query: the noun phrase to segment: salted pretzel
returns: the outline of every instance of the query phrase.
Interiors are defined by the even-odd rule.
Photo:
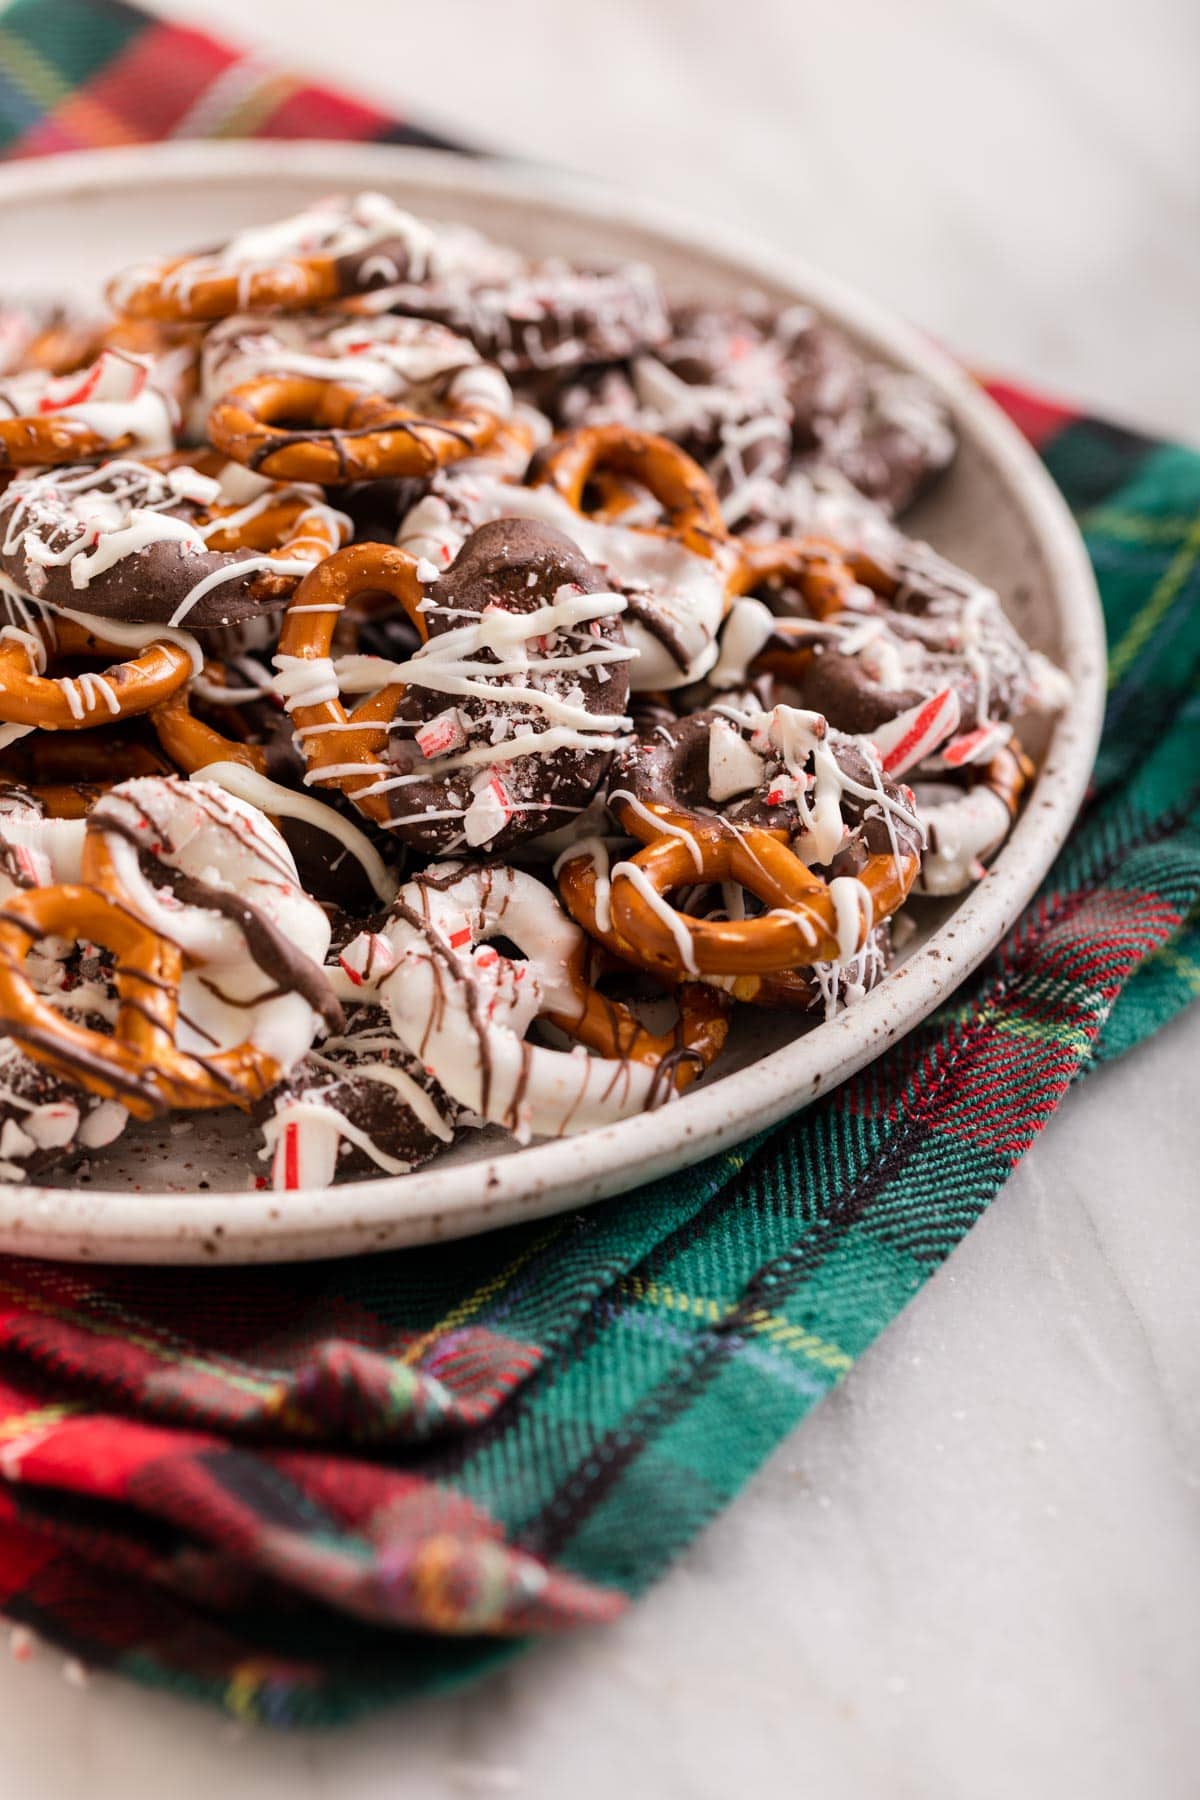
[[[287,598],[310,567],[332,553],[349,534],[351,524],[312,488],[276,487],[212,452],[188,451],[159,458],[112,458],[99,464],[32,471],[11,481],[0,497],[0,571],[19,588],[56,607],[141,624],[150,621],[202,630],[239,622]]]
[[[275,659],[277,690],[288,708],[312,781],[337,785],[365,815],[421,848],[438,851],[461,844],[498,850],[537,833],[588,802],[625,730],[629,650],[608,584],[560,531],[534,521],[514,519],[482,525],[463,545],[450,569],[425,591],[421,563],[400,548],[366,544],[329,559],[302,584],[289,608]],[[330,658],[337,621],[347,603],[373,590],[392,594],[417,630],[421,646],[400,664],[377,658]],[[345,681],[376,691],[348,714],[338,688]]]
[[[101,796],[118,783],[141,776],[172,774],[173,765],[141,732],[139,720],[128,729],[118,725],[100,725],[97,738],[86,732],[47,732],[34,729],[0,752],[0,783],[9,782],[25,790],[48,818],[75,820],[84,818]],[[185,695],[186,685],[175,691]]]
[[[613,761],[607,805],[623,831],[645,847],[610,870],[605,847],[588,844],[585,854],[564,853],[558,864],[559,885],[571,914],[587,925],[593,916],[622,941],[618,951],[639,966],[681,976],[754,976],[830,962],[845,963],[861,950],[868,933],[901,905],[916,879],[923,840],[909,794],[887,776],[876,748],[831,732],[821,716],[787,706],[743,711],[728,705],[680,719],[644,722],[636,739]],[[725,882],[748,890],[767,910],[750,918],[695,918],[668,903],[671,891]]]
[[[559,1135],[614,1121],[664,1101],[706,1068],[725,1043],[731,1004],[726,996],[695,982],[679,990],[679,1026],[669,1035],[650,1033],[627,1007],[596,992],[587,981],[588,939],[562,911],[553,894],[529,873],[503,866],[477,867],[448,863],[402,887],[385,926],[349,945],[343,961],[367,971],[391,1015],[393,1028],[455,1099],[526,1140],[532,1135]],[[545,1018],[578,1042],[599,1051],[595,1059],[524,1042],[524,1033],[535,1017]],[[490,939],[503,935],[529,959],[521,962],[493,948]]]
[[[535,455],[526,479],[531,487],[551,487],[582,517],[618,518],[629,506],[628,482],[634,482],[657,502],[663,515],[660,523],[632,528],[650,534],[674,537],[699,555],[728,557],[731,542],[711,480],[693,459],[670,440],[616,424],[579,427],[561,434]],[[614,510],[591,511],[586,502],[598,483]]]
[[[379,194],[365,193],[349,198],[332,197],[276,224],[245,229],[216,250],[133,266],[108,284],[106,297],[117,312],[136,318],[181,322],[217,320],[239,312],[278,309],[290,311],[312,308],[422,274],[434,242],[431,230]]]
[[[711,977],[731,1000],[773,1009],[804,1012],[829,1011],[840,992],[856,987],[868,992],[883,977],[890,959],[890,942],[886,923],[873,927],[851,961],[824,970],[812,964],[790,969]],[[625,939],[612,923],[611,904],[610,853],[602,838],[582,839],[563,853],[556,863],[559,893],[571,916],[615,961],[673,981],[683,980],[682,964],[678,963],[668,972],[664,963],[650,964],[636,945]]]
[[[206,427],[211,441],[228,456],[272,478],[318,482],[332,485],[387,476],[427,477],[440,467],[480,453],[495,433],[501,416],[490,396],[484,401],[468,397],[463,383],[448,390],[444,415],[420,414],[347,384],[298,375],[263,375],[241,385],[213,407]]]
[[[703,677],[718,657],[717,636],[737,587],[740,549],[724,527],[713,483],[685,452],[668,440],[613,424],[566,431],[534,453],[522,486],[472,477],[458,486],[452,473],[411,510],[397,540],[441,567],[469,528],[498,517],[531,517],[551,522],[566,532],[626,599],[625,634],[638,653],[630,677],[633,689],[681,687]]]
[[[208,1087],[212,1077],[197,1064],[181,1069],[175,1060],[173,1039],[182,956],[118,903],[94,887],[75,884],[33,889],[8,901],[0,915],[0,1017],[5,1031],[35,1060],[105,1098],[120,1100],[136,1117],[150,1117],[168,1107],[193,1104],[192,1096]],[[23,971],[30,949],[50,936],[97,945],[114,955],[118,1013],[112,1036],[66,1017],[36,990]]]
[[[153,321],[106,317],[59,308],[45,309],[16,307],[12,309],[0,308],[0,379],[34,370],[53,376],[68,376],[86,368],[107,348],[160,362],[177,358],[182,365],[184,352],[197,352],[200,338],[196,327],[162,325]]]
[[[429,629],[421,608],[424,596],[417,560],[399,548],[370,543],[345,549],[316,567],[299,587],[286,614],[275,659],[278,691],[282,694],[301,743],[311,780],[338,787],[368,818],[386,826],[393,812],[387,792],[380,787],[389,772],[383,756],[389,737],[388,728],[404,691],[402,685],[386,685],[348,713],[342,702],[330,655],[339,616],[361,594],[386,593],[403,609],[424,643]]]
[[[835,550],[817,538],[746,547],[741,585],[746,594],[782,587],[785,603],[796,592],[807,614],[784,609],[777,617],[758,599],[735,600],[714,679],[733,686],[748,673],[777,675],[793,686],[798,703],[823,713],[840,731],[873,735],[942,692],[956,694],[963,732],[1007,722],[1024,714],[1052,712],[1062,704],[1064,690],[1059,672],[1027,645],[1005,615],[995,591],[929,548],[875,531],[863,549]]]
[[[894,597],[900,585],[899,578],[864,550],[844,547],[815,536],[764,543],[741,542],[734,584],[737,594],[749,594],[766,587],[787,585],[798,590],[812,617],[823,621],[843,612],[861,612]]]
[[[186,647],[166,639],[151,642],[133,658],[112,663],[102,670],[54,677],[43,672],[49,663],[63,658],[121,656],[120,647],[75,621],[44,612],[29,629],[7,626],[0,629],[0,721],[39,728],[44,731],[79,731],[149,712],[182,687],[192,672],[192,659]]]
[[[84,831],[79,882],[33,888],[8,898],[0,915],[0,1026],[37,1061],[144,1119],[171,1108],[194,1110],[234,1105],[248,1111],[308,1048],[319,1015],[335,1026],[342,1016],[319,965],[328,941],[328,923],[299,887],[287,848],[263,816],[211,785],[152,779],[116,788],[92,811]],[[113,955],[117,1013],[112,1035],[65,1015],[34,987],[25,967],[31,948],[49,936],[100,947]],[[199,997],[211,1008],[232,1007],[247,1035],[229,1048],[221,1047],[209,1025],[191,1025],[202,1047],[193,1052],[180,1048],[180,988],[191,968],[202,974],[189,997],[189,1019]],[[228,832],[230,857],[254,900],[212,883],[204,857],[220,834]],[[155,882],[177,876],[175,896],[164,901],[140,868],[145,854]],[[201,848],[202,877],[188,871],[188,828]],[[262,981],[285,967],[294,981],[290,988]],[[230,963],[230,942],[243,944],[241,963]]]
[[[484,457],[441,473],[403,519],[396,542],[440,569],[450,563],[472,530],[501,518],[539,519],[565,532],[626,600],[625,629],[638,654],[631,673],[633,689],[679,687],[701,678],[717,659],[717,635],[736,589],[741,549],[724,528],[714,488],[705,473],[671,441],[613,425],[568,431],[544,444],[531,458],[523,482],[512,479],[515,471],[488,467]],[[657,507],[660,517],[648,521],[643,517],[648,503]]]
[[[821,963],[843,961],[860,952],[874,923],[891,915],[907,897],[918,875],[919,855],[870,855],[856,877],[820,878],[793,853],[785,830],[738,827],[721,818],[705,820],[650,804],[651,821],[629,811],[621,824],[646,847],[611,869],[608,914],[618,954],[637,966],[682,979],[706,975],[754,977]],[[770,910],[745,920],[696,919],[669,905],[670,891],[698,883],[733,882],[749,891]],[[564,860],[559,869],[559,888],[568,909],[581,924],[597,916],[597,866],[585,854]]]
[[[263,746],[226,736],[212,724],[196,716],[192,708],[188,686],[184,684],[151,713],[150,720],[162,748],[176,768],[187,774],[193,774],[215,763],[237,762],[259,774],[266,774],[267,756]]]
[[[0,381],[0,467],[14,469],[92,460],[133,450],[155,455],[172,449],[178,413],[173,399],[155,381],[153,359],[112,348],[102,349],[90,365],[58,377],[38,368],[22,371]]]

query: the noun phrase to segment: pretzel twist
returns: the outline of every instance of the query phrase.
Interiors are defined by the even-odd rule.
[[[176,768],[187,774],[193,774],[214,763],[232,761],[243,765],[260,774],[266,774],[267,762],[266,751],[262,746],[229,737],[208,722],[197,717],[192,710],[188,686],[184,685],[151,713],[151,721],[161,746]]]
[[[199,348],[199,332],[187,326],[164,326],[154,322],[121,318],[73,318],[65,316],[47,324],[24,349],[20,361],[20,370],[37,369],[57,377],[74,373],[86,368],[104,349],[114,349],[140,356],[158,358]]]
[[[727,996],[699,982],[685,983],[678,991],[679,1020],[671,1033],[653,1033],[623,1004],[599,993],[590,980],[591,947],[548,889],[526,872],[500,866],[473,869],[444,865],[440,873],[406,884],[383,931],[388,964],[377,980],[397,1032],[459,1101],[520,1135],[556,1135],[615,1120],[660,1103],[700,1074],[723,1048],[733,1005]],[[535,1016],[548,1020],[576,1042],[600,1053],[595,1060],[523,1041],[525,1029]],[[518,963],[490,946],[489,940],[503,932],[529,957]]]
[[[346,542],[351,528],[348,519],[312,494],[284,486],[265,503],[249,506],[233,500],[199,508],[196,522],[204,528],[206,547],[224,555],[248,549],[279,561],[303,561],[315,565],[329,557]],[[225,455],[211,449],[203,451],[182,450],[160,458],[145,459],[149,467],[165,471],[185,464],[217,480],[230,461]],[[263,602],[290,596],[300,578],[293,573],[266,571],[260,572],[255,585],[256,597]]]
[[[24,789],[50,819],[83,819],[103,794],[122,781],[149,775],[166,775],[173,772],[171,763],[151,746],[119,727],[104,726],[101,750],[88,734],[33,731],[0,752],[0,782],[10,782]],[[176,691],[186,694],[186,686]]]
[[[265,311],[277,308],[294,311],[317,307],[339,298],[344,291],[335,257],[288,257],[265,267],[223,267],[193,256],[180,256],[152,264],[130,276],[117,277],[107,288],[108,303],[127,318],[173,324],[210,322],[244,311]]]
[[[182,970],[182,956],[118,902],[90,886],[71,884],[35,889],[9,898],[0,914],[0,1018],[6,1031],[35,1060],[105,1098],[120,1100],[137,1117],[149,1117],[178,1100],[159,1085],[154,1076],[161,1065],[164,1082],[170,1087],[177,986]],[[37,942],[49,936],[92,943],[111,951],[116,959],[117,1021],[111,1036],[65,1016],[35,990],[24,971],[25,958]]]
[[[680,1092],[716,1060],[728,1036],[732,1004],[730,997],[703,982],[683,980],[672,989],[678,1008],[678,1019],[671,1031],[653,1033],[627,1004],[607,997],[588,981],[582,962],[572,972],[579,1005],[578,1012],[547,1009],[539,1016],[604,1059],[626,1059],[650,1068],[667,1068],[671,1087]]]
[[[823,538],[809,537],[764,543],[740,542],[735,591],[744,595],[769,584],[787,583],[799,589],[813,617],[823,621],[839,613],[870,610],[875,601],[893,599],[899,588],[900,580],[864,551],[845,548]]]
[[[719,555],[729,560],[731,575],[738,562],[732,554],[734,543],[723,520],[715,486],[700,465],[671,440],[615,423],[581,427],[560,434],[533,458],[527,477],[530,486],[550,486],[581,514],[586,514],[589,489],[597,484],[610,510],[592,516],[619,518],[631,505],[628,489],[621,483],[631,481],[646,489],[662,508],[663,523],[630,528],[677,539],[698,554],[708,557]]]
[[[482,452],[499,429],[500,415],[486,405],[466,398],[448,400],[445,416],[426,415],[347,383],[306,375],[262,374],[237,386],[214,405],[206,427],[211,441],[228,456],[274,478],[310,481],[333,485],[382,477],[428,477],[438,468]]]
[[[571,917],[617,962],[663,979],[669,974],[664,965],[649,962],[639,949],[616,930],[611,921],[601,922],[599,899],[600,881],[591,854],[585,851],[559,860],[558,891]],[[708,990],[722,993],[729,1002],[738,1002],[780,1010],[811,1012],[824,1003],[824,996],[808,965],[800,968],[720,977],[720,988]],[[679,981],[681,1001],[685,988],[706,983],[686,983],[681,961],[669,973]]]
[[[335,512],[302,496],[283,496],[253,516],[244,516],[245,509],[232,504],[211,508],[208,522],[218,527],[208,532],[207,543],[212,549],[225,553],[247,548],[281,560],[306,560],[315,564],[334,554],[346,539],[347,529]],[[272,582],[281,591],[291,592],[297,577],[267,573],[264,578],[264,597],[273,597]],[[229,520],[228,526],[221,527],[221,520]]]
[[[92,827],[84,835],[80,883],[35,888],[11,897],[0,911],[0,1026],[36,1060],[101,1097],[120,1101],[135,1117],[148,1118],[169,1110],[205,1110],[232,1105],[247,1111],[280,1079],[284,1069],[267,1050],[250,1041],[200,1055],[188,1054],[177,1045],[180,978],[197,961],[145,924],[124,890],[105,832]],[[111,1035],[65,1016],[34,988],[24,968],[30,949],[47,936],[103,947],[114,954],[118,1013]]]
[[[65,414],[49,414],[12,417],[0,420],[0,467],[12,469],[90,461],[125,451],[135,444],[135,435],[129,432],[114,438],[107,438],[86,424]]]
[[[843,958],[846,950],[833,887],[794,855],[784,830],[736,827],[728,821],[675,810],[653,802],[642,805],[646,817],[617,803],[622,828],[645,844],[626,864],[613,868],[609,903],[615,951],[637,966],[683,980],[689,975],[748,976],[767,975]],[[918,855],[871,854],[856,879],[870,899],[871,917],[860,912],[854,952],[861,950],[872,925],[892,915],[912,891],[921,863]],[[698,919],[677,911],[666,898],[674,888],[724,880],[743,886],[770,910],[746,920]],[[597,871],[587,854],[564,860],[559,871],[560,891],[569,913],[588,930],[597,910]]]
[[[424,643],[429,629],[421,606],[424,596],[416,559],[398,548],[366,542],[342,551],[316,567],[301,583],[284,618],[276,659],[281,681],[289,690],[289,711],[309,769],[309,781],[341,790],[365,815],[383,826],[390,822],[391,809],[387,793],[377,787],[389,770],[384,758],[390,723],[405,689],[393,683],[366,698],[349,714],[338,693],[330,660],[336,626],[345,608],[360,595],[387,594],[403,608]],[[320,695],[309,704],[302,697],[306,684]]]
[[[279,1064],[250,1043],[199,1058],[181,1052],[175,1042],[178,1013],[178,987],[185,963],[181,951],[149,929],[110,887],[113,874],[100,836],[89,833],[84,845],[84,884],[34,889],[11,898],[0,913],[0,1023],[32,1058],[101,1097],[120,1101],[136,1117],[149,1118],[170,1109],[208,1109],[234,1104],[246,1110],[279,1079]],[[67,1017],[38,993],[24,972],[25,957],[38,941],[52,935],[109,949],[116,958],[117,1019],[111,1035]]]
[[[129,718],[152,710],[183,686],[192,671],[191,657],[183,647],[167,639],[152,642],[134,658],[113,663],[101,672],[55,677],[41,673],[36,665],[42,658],[87,657],[119,654],[119,648],[74,621],[46,615],[37,625],[39,644],[34,644],[29,633],[8,628],[8,635],[0,631],[0,720],[55,731],[76,731]]]

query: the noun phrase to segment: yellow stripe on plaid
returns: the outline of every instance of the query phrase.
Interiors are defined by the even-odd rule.
[[[1164,966],[1180,977],[1196,997],[1200,997],[1200,963],[1172,945],[1167,945],[1156,953],[1151,962]]]
[[[276,1667],[268,1661],[249,1661],[236,1666],[224,1691],[223,1704],[233,1716],[247,1723],[258,1723],[257,1697],[264,1683],[278,1672]]]
[[[53,111],[71,92],[71,86],[23,39],[0,26],[0,62],[8,78],[18,87],[43,111]]]
[[[482,1284],[455,1306],[406,1350],[400,1360],[410,1366],[416,1364],[434,1342],[445,1333],[462,1327],[505,1288],[515,1275],[565,1230],[568,1221],[563,1220],[544,1233],[494,1276]]]
[[[210,125],[208,135],[221,138],[239,138],[256,136],[270,118],[304,84],[280,71],[270,76],[243,98],[237,106],[223,119]]]
[[[1057,1045],[1078,1055],[1090,1055],[1092,1035],[1086,1028],[1070,1024],[1064,1019],[1042,1021],[999,1012],[991,1021],[994,1028],[1007,1036],[1039,1043]]]
[[[1144,543],[1177,543],[1191,531],[1195,523],[1193,515],[1182,515],[1151,517],[1101,507],[1080,516],[1079,525],[1082,532],[1121,538]]]
[[[31,1410],[0,1421],[0,1442],[5,1442],[44,1430],[84,1411],[83,1405],[78,1403],[61,1403]]]
[[[1198,513],[1186,538],[1144,606],[1134,617],[1120,642],[1114,647],[1109,660],[1108,686],[1110,690],[1122,679],[1155,632],[1194,569],[1200,556],[1200,515]]]
[[[767,1339],[776,1347],[794,1352],[834,1373],[843,1373],[851,1367],[853,1359],[837,1346],[779,1315],[761,1309],[745,1316],[743,1327],[744,1331]],[[717,1324],[735,1310],[734,1306],[721,1304],[709,1297],[685,1294],[667,1284],[630,1275],[619,1283],[621,1291],[650,1305],[699,1318],[710,1324]]]

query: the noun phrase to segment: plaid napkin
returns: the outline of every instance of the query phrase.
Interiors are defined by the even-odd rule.
[[[992,392],[1036,444],[1079,518],[1101,582],[1112,650],[1110,711],[1089,807],[1040,895],[997,953],[939,1014],[817,1107],[711,1162],[596,1208],[446,1248],[276,1271],[194,1273],[75,1269],[0,1258],[0,1610],[83,1659],[277,1725],[342,1722],[365,1707],[478,1676],[531,1635],[607,1620],[650,1583],[905,1304],[979,1216],[1074,1080],[1162,1026],[1200,989],[1200,456],[997,386]],[[427,135],[117,0],[23,0],[0,16],[0,135],[12,154],[175,135],[267,133],[431,142]]]

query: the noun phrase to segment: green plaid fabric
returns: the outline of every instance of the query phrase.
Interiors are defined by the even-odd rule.
[[[1099,576],[1111,645],[1110,708],[1090,802],[1050,878],[1007,940],[950,1003],[870,1067],[807,1112],[696,1168],[593,1209],[449,1247],[279,1272],[76,1271],[0,1258],[0,1608],[87,1659],[274,1725],[336,1723],[380,1702],[478,1677],[531,1634],[606,1619],[653,1580],[908,1301],[979,1216],[1075,1079],[1157,1029],[1200,991],[1200,457],[996,386],[993,393],[1034,440],[1077,515]],[[100,0],[24,0],[0,19],[0,127],[22,151],[182,128],[230,114],[204,98],[203,68],[269,129],[300,129],[294,94],[313,94],[311,118],[342,121],[354,104],[278,77],[273,112],[226,48]],[[136,104],[155,43],[176,88],[173,119],[162,120],[164,77]],[[361,135],[397,135],[404,129],[365,114]]]

